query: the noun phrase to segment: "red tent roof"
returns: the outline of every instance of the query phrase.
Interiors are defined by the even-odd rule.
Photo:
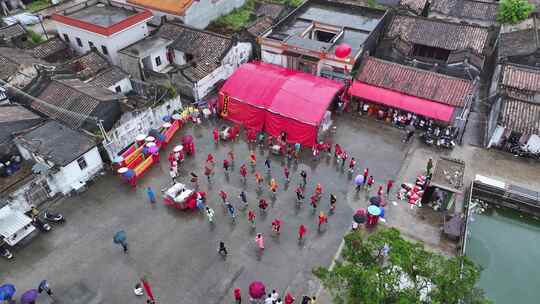
[[[349,94],[372,101],[389,106],[415,113],[441,121],[450,122],[452,119],[455,108],[449,105],[439,103],[425,99],[420,98],[379,87],[370,85],[359,81],[354,81],[349,90]]]
[[[238,68],[222,87],[221,92],[233,98],[256,107],[266,109],[271,112],[312,125],[318,125],[329,105],[338,92],[344,87],[343,83],[305,73],[284,68],[276,65],[258,62],[244,64]]]

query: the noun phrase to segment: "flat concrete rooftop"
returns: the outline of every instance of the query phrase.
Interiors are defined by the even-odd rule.
[[[101,3],[97,3],[97,4],[85,7],[73,12],[65,14],[63,15],[76,19],[95,25],[104,27],[108,27],[120,22],[133,15],[138,12],[130,10],[124,8],[108,5]]]

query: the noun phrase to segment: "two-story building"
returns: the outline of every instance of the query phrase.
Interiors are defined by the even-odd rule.
[[[310,0],[305,2],[261,35],[258,39],[260,44],[262,61],[332,79],[350,79],[350,73],[363,51],[373,51],[384,26],[385,11],[339,2],[323,0]],[[345,46],[345,53],[340,55],[336,53],[337,49]]]
[[[161,0],[157,1],[153,0],[126,0],[129,4],[151,10],[156,17],[165,17],[169,20],[177,20],[183,23],[197,28],[204,29],[215,19],[230,12],[236,8],[242,7],[246,0]]]
[[[162,84],[171,84],[175,86],[179,93],[197,102],[201,101],[209,94],[215,90],[217,85],[230,76],[239,65],[249,60],[251,53],[251,44],[234,40],[230,37],[199,29],[175,22],[165,22],[154,35],[124,48],[119,53],[121,68],[137,79],[141,79],[147,82]]]
[[[102,0],[89,0],[65,9],[52,15],[53,22],[60,37],[66,42],[79,54],[83,54],[93,49],[96,49],[108,58],[114,64],[118,64],[117,51],[137,41],[144,39],[149,34],[147,23],[152,17],[152,13],[149,10],[137,8],[117,2]]]

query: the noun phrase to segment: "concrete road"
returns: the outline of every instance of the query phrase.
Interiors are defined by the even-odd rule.
[[[174,139],[168,150],[185,134],[194,134],[198,153],[183,164],[181,181],[188,182],[188,173],[195,170],[202,177],[202,164],[208,153],[212,152],[218,161],[217,171],[211,184],[201,181],[201,190],[209,192],[209,203],[216,211],[216,225],[211,227],[204,216],[196,212],[185,212],[173,209],[160,203],[154,209],[148,202],[143,188],[149,186],[156,190],[167,187],[169,180],[166,153],[162,153],[162,162],[151,169],[136,188],[131,188],[121,182],[116,176],[108,175],[98,180],[86,193],[66,199],[55,207],[66,215],[68,221],[48,234],[37,235],[31,242],[14,250],[16,257],[13,261],[0,260],[0,283],[13,282],[20,291],[34,287],[42,279],[47,278],[61,303],[144,303],[143,299],[134,296],[132,289],[140,274],[147,274],[160,303],[232,303],[232,288],[240,287],[245,298],[248,285],[252,280],[263,280],[269,289],[288,290],[298,298],[303,294],[314,294],[320,286],[310,271],[313,267],[330,265],[343,236],[350,226],[353,208],[366,205],[365,196],[355,197],[350,177],[337,166],[334,160],[324,156],[320,162],[312,162],[309,151],[305,151],[299,167],[291,166],[292,181],[285,187],[282,169],[283,159],[271,155],[273,173],[280,186],[277,197],[266,217],[258,217],[256,232],[262,232],[266,237],[266,250],[262,256],[258,256],[254,240],[255,231],[250,229],[244,212],[240,211],[236,224],[232,224],[221,205],[217,193],[222,189],[228,192],[232,202],[238,207],[237,196],[241,189],[246,189],[251,208],[256,209],[257,194],[252,174],[244,186],[237,171],[241,163],[247,160],[249,148],[243,139],[233,143],[214,144],[211,139],[211,124],[197,127],[186,126]],[[359,171],[367,165],[378,181],[383,182],[389,178],[396,178],[407,150],[400,140],[402,134],[397,130],[374,121],[362,120],[348,116],[339,117],[337,132],[332,138],[358,159]],[[328,226],[321,233],[317,232],[316,218],[307,205],[300,209],[294,207],[294,190],[300,180],[298,173],[302,168],[308,171],[308,195],[312,193],[317,181],[323,185],[324,196],[320,209],[328,212],[328,193],[336,193],[338,200],[337,212],[330,217]],[[221,160],[231,148],[237,155],[235,171],[226,179],[221,168]],[[124,256],[120,247],[112,243],[113,234],[121,229],[127,231],[130,253]],[[275,218],[283,219],[282,234],[278,239],[271,236],[271,221]],[[298,224],[304,224],[308,227],[307,241],[300,246],[296,239]],[[231,254],[224,260],[216,253],[219,240],[225,242]],[[258,170],[264,173],[263,164],[267,152],[258,150]],[[265,189],[261,195],[269,199],[269,192]]]

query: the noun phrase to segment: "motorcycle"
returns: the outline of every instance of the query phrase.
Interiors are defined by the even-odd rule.
[[[0,247],[0,256],[4,257],[4,258],[8,259],[8,260],[13,258],[13,254],[6,248]]]
[[[46,210],[44,213],[44,219],[50,223],[61,224],[65,222],[65,218],[62,213],[57,213]]]
[[[48,232],[53,228],[47,223],[46,223],[40,219],[38,218],[40,217],[36,216],[32,218],[32,224],[42,232]]]

